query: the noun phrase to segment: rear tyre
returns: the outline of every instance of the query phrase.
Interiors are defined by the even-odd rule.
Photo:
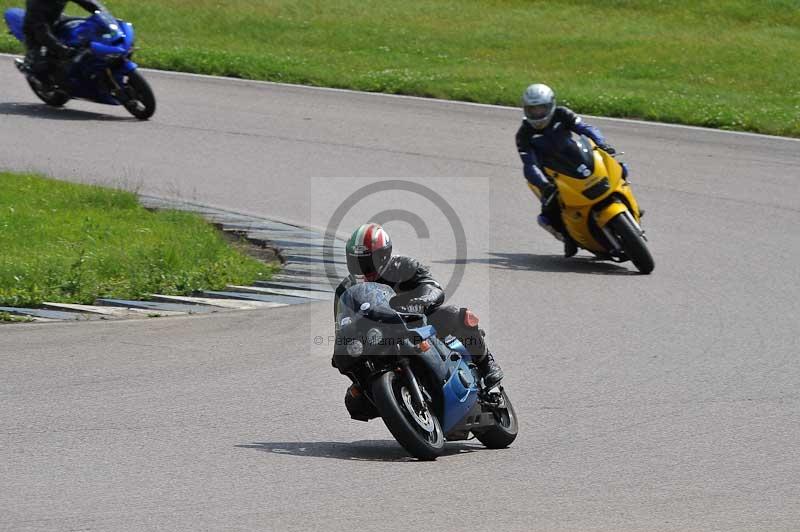
[[[500,407],[494,412],[496,420],[496,425],[489,429],[480,433],[476,433],[475,436],[482,444],[491,449],[498,449],[508,447],[516,439],[518,432],[518,421],[514,408],[504,390],[501,392],[502,398]]]
[[[135,117],[141,120],[147,120],[153,115],[156,109],[156,103],[154,94],[148,82],[136,71],[131,71],[126,76],[124,83],[124,88],[130,100],[124,104],[127,110]]]
[[[623,212],[612,219],[609,223],[612,230],[619,240],[622,248],[626,255],[633,263],[642,274],[648,274],[652,272],[654,268],[654,261],[644,239],[637,228],[633,225],[627,215]]]
[[[444,449],[445,438],[438,419],[429,408],[422,414],[413,411],[411,404],[409,391],[399,375],[392,370],[383,374],[372,383],[372,394],[374,402],[385,424],[397,441],[413,456],[421,460],[434,460],[441,455]]]
[[[50,89],[44,84],[35,79],[32,79],[32,74],[29,74],[26,79],[30,87],[36,96],[47,105],[53,107],[61,107],[69,101],[70,97],[68,94],[62,91]]]

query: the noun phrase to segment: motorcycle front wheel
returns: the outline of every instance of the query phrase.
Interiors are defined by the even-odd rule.
[[[142,76],[135,70],[128,73],[124,81],[124,89],[130,100],[124,104],[126,109],[135,117],[141,120],[147,120],[153,115],[156,109],[156,103],[154,94],[150,86],[143,76]]]
[[[620,244],[625,254],[633,263],[642,274],[648,274],[652,272],[654,268],[654,261],[643,237],[629,218],[629,214],[624,212],[615,217],[609,222],[609,226],[620,241]]]
[[[385,424],[397,441],[413,456],[421,460],[435,460],[444,450],[445,438],[439,421],[435,414],[428,408],[422,413],[415,411],[411,399],[411,394],[401,375],[393,371],[388,371],[374,381],[371,389],[374,402]]]

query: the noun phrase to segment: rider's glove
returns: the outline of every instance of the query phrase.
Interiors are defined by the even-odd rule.
[[[409,313],[423,314],[427,309],[429,302],[424,298],[419,297],[415,297],[402,304],[395,305],[394,308],[400,312]]]
[[[68,59],[74,56],[78,51],[74,48],[64,44],[61,44],[53,49],[58,59],[62,59],[63,60]]]
[[[605,144],[597,146],[604,151],[610,155],[615,155],[616,151],[612,146]]]
[[[409,313],[424,314],[427,306],[422,303],[412,301],[405,305],[405,312]]]
[[[425,314],[436,302],[436,298],[434,298],[429,295],[421,295],[423,296],[414,297],[404,302],[401,297],[396,300],[390,301],[390,306],[400,312],[406,313]]]

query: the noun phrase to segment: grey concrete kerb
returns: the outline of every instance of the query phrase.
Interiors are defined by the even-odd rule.
[[[332,300],[334,283],[328,276],[339,277],[334,282],[344,276],[344,241],[333,239],[333,254],[330,249],[323,251],[326,243],[324,231],[187,201],[140,195],[140,203],[148,209],[173,209],[197,213],[224,231],[236,234],[255,244],[271,248],[276,251],[283,265],[282,271],[269,280],[256,282],[251,286],[230,285],[219,291],[205,291],[189,296],[174,296],[154,294],[146,301],[137,301],[100,298],[92,305],[63,304],[46,302],[39,308],[0,307],[0,311],[29,318],[34,322],[81,320],[111,320],[211,313],[235,310],[253,310]]]

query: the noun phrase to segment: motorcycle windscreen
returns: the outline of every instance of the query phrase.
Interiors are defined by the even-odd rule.
[[[559,173],[578,179],[585,179],[589,177],[593,174],[595,167],[592,144],[585,137],[581,136],[577,141],[571,138],[565,139],[565,141],[544,156],[543,161],[543,165]]]
[[[122,46],[125,42],[125,34],[118,20],[113,17],[108,11],[99,11],[94,13],[93,17],[97,23],[98,29],[98,33],[97,38],[104,44],[112,46]]]
[[[346,373],[364,355],[368,356],[378,354],[383,351],[383,346],[392,342],[387,338],[394,338],[391,328],[381,322],[380,317],[397,316],[388,303],[394,293],[390,287],[376,283],[358,283],[345,290],[338,300],[336,320],[336,343],[333,356],[334,364],[342,373]],[[368,331],[377,327],[380,337],[377,341],[373,335],[371,342]],[[349,347],[356,347],[359,342],[361,344],[360,351],[349,352]]]
[[[389,303],[395,292],[389,286],[378,283],[368,282],[357,283],[346,290],[341,296],[338,303],[337,323],[341,324],[344,319],[348,318],[353,321],[362,318],[368,310],[388,315],[395,314]]]

